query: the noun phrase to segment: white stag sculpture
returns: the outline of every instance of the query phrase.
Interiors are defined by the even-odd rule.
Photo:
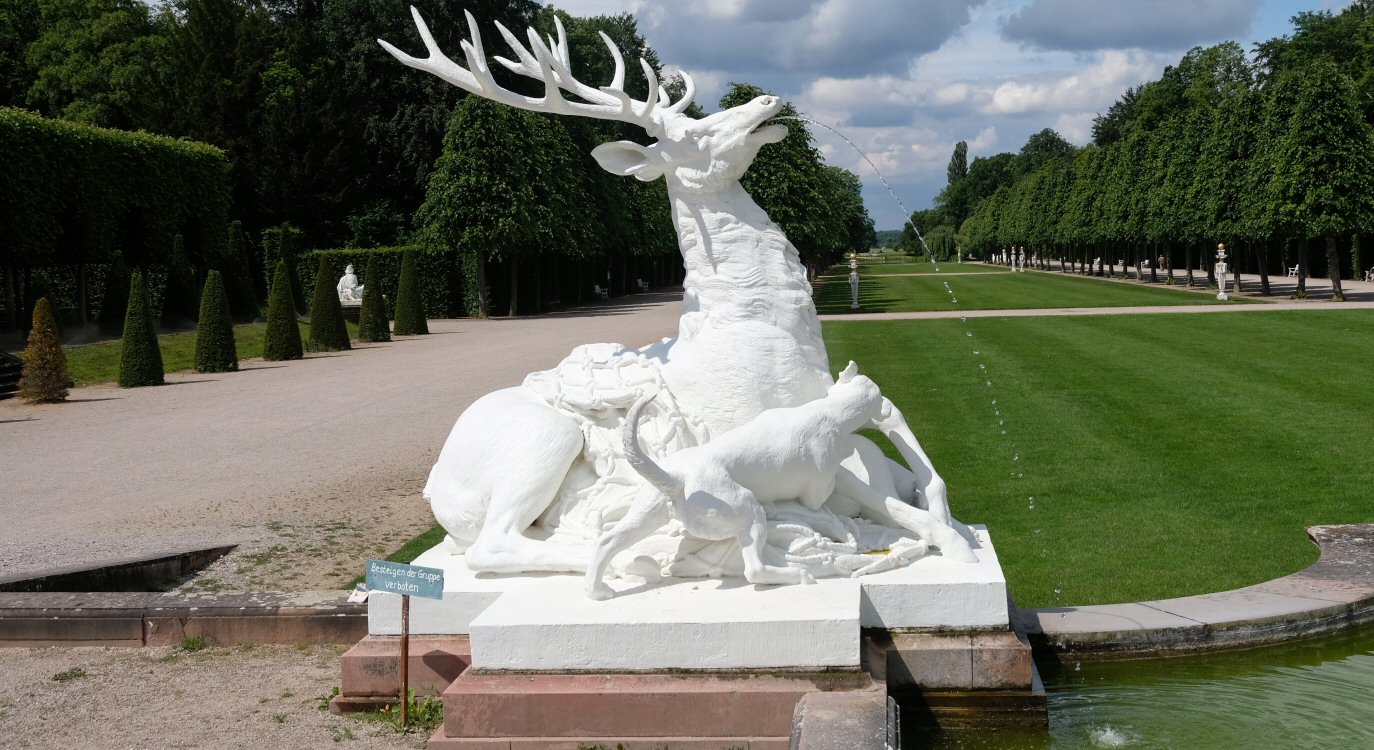
[[[750,420],[769,408],[794,406],[824,397],[833,381],[805,269],[793,245],[738,183],[761,147],[786,137],[786,126],[767,123],[784,105],[777,97],[766,96],[698,120],[684,114],[695,88],[685,73],[686,94],[673,103],[648,64],[640,60],[650,90],[642,102],[624,92],[624,58],[608,36],[601,34],[616,64],[611,85],[598,88],[578,82],[572,75],[566,34],[556,17],[557,39],[542,40],[531,28],[528,47],[497,23],[516,59],[494,58],[511,71],[544,82],[544,96],[530,97],[502,88],[493,79],[475,20],[467,13],[470,39],[461,42],[466,68],[443,55],[420,14],[410,9],[429,56],[418,59],[379,39],[379,43],[400,61],[482,97],[524,109],[633,123],[658,140],[647,147],[630,142],[605,143],[591,152],[603,169],[647,181],[665,177],[686,274],[678,336],[636,351],[612,343],[579,347],[554,370],[531,374],[523,385],[484,395],[460,415],[430,475],[423,494],[470,569],[502,573],[587,571],[597,539],[627,512],[644,481],[626,462],[621,435],[627,409],[647,390],[659,393],[638,432],[651,452],[660,455],[703,443]],[[899,411],[886,399],[873,425],[892,440],[911,468],[889,461],[872,442],[861,438],[838,472],[832,497],[770,511],[772,558],[825,575],[849,574],[870,567],[852,553],[892,546],[892,528],[911,537],[925,537],[933,522],[959,532],[923,541],[958,559],[973,559],[968,529],[950,517],[945,486]],[[723,559],[737,558],[677,529],[636,547],[617,571],[646,575],[716,575],[735,572]]]

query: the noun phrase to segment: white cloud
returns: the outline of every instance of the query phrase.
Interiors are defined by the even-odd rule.
[[[1106,106],[1119,97],[1126,88],[1158,75],[1162,65],[1150,55],[1137,51],[1127,52],[1110,50],[1101,54],[1097,63],[1078,71],[1054,77],[1007,80],[996,84],[980,110],[986,114],[1015,114],[1031,112],[1048,112]]]
[[[1052,127],[1062,136],[1071,143],[1081,146],[1091,142],[1093,122],[1096,116],[1096,112],[1066,112],[1059,115]]]

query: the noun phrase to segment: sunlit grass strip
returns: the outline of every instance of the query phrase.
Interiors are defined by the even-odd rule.
[[[1041,317],[914,321],[826,322],[825,333],[833,366],[854,359],[900,405],[951,488],[951,504],[960,520],[989,525],[1019,606],[1134,601],[1188,595],[1252,584],[1292,572],[1314,562],[1318,553],[1302,532],[1307,525],[1374,521],[1374,433],[1367,405],[1374,402],[1374,337],[1367,335],[1372,318],[1368,312],[1266,312],[1243,315]],[[994,397],[1007,423],[1002,436],[991,403]],[[980,361],[994,385],[986,387]]]
[[[116,379],[120,352],[120,341],[113,340],[66,347],[70,375],[78,387],[112,382]],[[159,335],[158,339],[165,371],[169,373],[194,369],[195,331]],[[256,323],[234,326],[235,342],[239,360],[261,358],[265,334],[265,323]],[[356,325],[348,322],[350,336],[356,336]],[[308,335],[308,323],[300,323],[303,336]]]

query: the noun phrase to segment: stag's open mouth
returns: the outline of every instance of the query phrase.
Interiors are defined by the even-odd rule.
[[[776,143],[784,139],[789,133],[787,126],[777,122],[776,120],[771,120],[763,123],[750,133],[750,138],[763,143]]]

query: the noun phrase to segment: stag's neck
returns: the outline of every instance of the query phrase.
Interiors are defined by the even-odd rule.
[[[820,347],[820,324],[811,297],[811,288],[797,252],[782,231],[750,197],[737,182],[725,190],[702,194],[670,189],[674,220],[686,271],[684,282],[684,315],[699,313],[719,324],[746,319],[772,324],[790,333],[805,344]]]
[[[661,373],[684,410],[700,417],[711,435],[719,435],[746,422],[768,408],[798,405],[824,396],[832,379],[807,276],[796,251],[777,227],[737,184],[727,190],[708,194],[669,191],[686,270],[683,308],[677,340],[672,341]]]

